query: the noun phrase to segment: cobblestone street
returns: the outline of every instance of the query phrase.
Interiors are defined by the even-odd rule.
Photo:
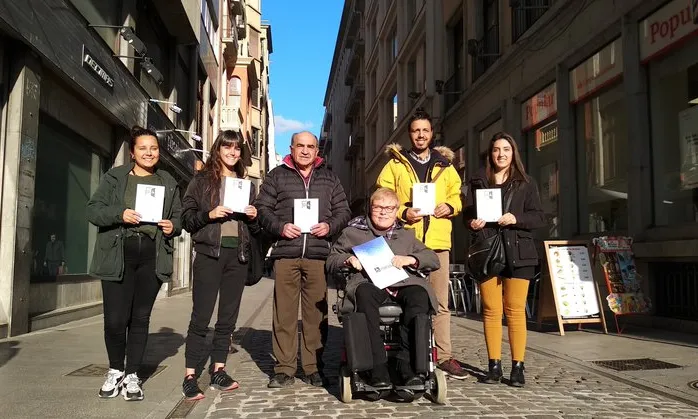
[[[239,352],[231,357],[239,357],[239,365],[231,374],[240,382],[240,389],[217,397],[206,413],[207,418],[227,418],[316,417],[320,418],[381,417],[401,418],[430,417],[587,418],[698,417],[698,410],[692,406],[622,383],[551,357],[529,351],[526,360],[526,387],[519,389],[505,385],[487,385],[478,382],[476,376],[482,374],[481,367],[487,364],[487,355],[482,334],[476,327],[481,327],[480,323],[460,318],[453,318],[453,345],[459,359],[474,375],[463,381],[448,379],[448,404],[442,405],[434,404],[426,398],[410,403],[401,403],[385,400],[375,402],[355,399],[349,405],[338,401],[338,370],[342,337],[341,327],[332,314],[327,349],[325,353],[326,369],[329,385],[325,388],[313,388],[298,379],[292,388],[278,390],[266,388],[268,378],[274,369],[271,355],[271,298],[266,303],[269,309],[263,309],[244,334]],[[504,360],[509,359],[508,347],[504,342]],[[508,377],[509,364],[505,360],[505,378]]]

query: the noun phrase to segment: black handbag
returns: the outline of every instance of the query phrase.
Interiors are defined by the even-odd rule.
[[[248,265],[248,272],[245,283],[246,286],[252,286],[258,283],[264,275],[264,266],[266,255],[271,244],[271,243],[266,233],[263,231],[256,235],[250,234],[250,259]]]
[[[499,275],[506,267],[506,254],[502,232],[502,228],[500,226],[494,235],[474,243],[469,247],[468,256],[468,269],[471,276],[477,280],[480,281]],[[508,194],[504,208],[503,213],[509,212],[513,192],[508,189]]]

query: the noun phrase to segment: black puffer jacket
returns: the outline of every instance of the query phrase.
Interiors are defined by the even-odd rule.
[[[344,190],[337,176],[324,166],[322,159],[317,159],[307,187],[300,173],[295,167],[289,155],[285,157],[282,165],[269,172],[260,188],[260,192],[255,202],[259,215],[259,220],[264,230],[274,237],[275,241],[272,247],[271,259],[302,258],[325,260],[328,256],[333,236],[337,235],[347,224],[351,217],[351,213]],[[319,222],[326,222],[331,229],[326,237],[319,238],[307,233],[293,240],[289,240],[282,237],[283,226],[287,223],[293,223],[294,199],[306,199],[317,198],[319,202]]]
[[[184,229],[192,235],[197,253],[202,253],[212,257],[219,257],[221,241],[221,223],[233,219],[238,221],[238,232],[240,243],[238,249],[238,258],[241,263],[247,263],[250,259],[250,234],[258,234],[261,229],[256,219],[251,222],[245,214],[235,213],[229,218],[212,221],[207,214],[220,203],[220,191],[219,186],[210,190],[205,186],[209,183],[202,172],[196,174],[189,184],[183,200],[182,224]],[[253,184],[250,190],[250,203],[254,200],[256,192]]]
[[[527,176],[528,182],[513,180],[502,185],[503,191],[503,210],[508,194],[513,193],[510,206],[508,211],[516,217],[516,224],[502,228],[504,239],[508,267],[512,272],[515,268],[538,265],[539,261],[535,243],[531,231],[545,226],[546,222],[540,201],[538,189],[535,182],[531,177]],[[498,187],[499,186],[490,185],[484,169],[480,169],[468,182],[465,203],[464,220],[467,226],[470,227],[470,220],[477,218],[475,196],[475,190]],[[472,232],[470,243],[474,243],[492,236],[496,233],[499,226],[495,223],[489,223],[481,230]]]

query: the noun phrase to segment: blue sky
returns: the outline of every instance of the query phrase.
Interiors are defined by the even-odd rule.
[[[272,99],[275,119],[275,133],[276,151],[283,156],[289,153],[290,134],[302,130],[308,130],[319,136],[324,112],[323,102],[344,1],[340,0],[262,0],[262,19],[271,23],[272,31],[273,52],[270,57],[270,94]]]

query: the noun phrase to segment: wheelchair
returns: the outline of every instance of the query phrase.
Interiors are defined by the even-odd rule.
[[[370,374],[373,364],[368,336],[360,332],[367,331],[363,313],[354,313],[352,307],[345,304],[345,288],[350,275],[356,271],[348,267],[332,273],[337,291],[337,299],[333,309],[344,329],[345,342],[342,351],[339,375],[339,396],[342,403],[350,403],[354,396],[360,396],[371,401],[375,401],[392,395],[400,401],[411,402],[427,394],[434,403],[445,404],[447,400],[447,384],[445,372],[435,367],[437,357],[430,315],[415,318],[415,343],[412,349],[418,371],[426,371],[424,384],[409,386],[389,384],[389,386],[377,388],[370,385]],[[388,360],[388,366],[392,383],[399,382],[396,356],[400,350],[400,332],[399,327],[403,309],[396,303],[388,300],[379,307],[381,333]],[[420,276],[425,276],[425,272],[418,272]],[[356,322],[357,316],[362,321]]]

